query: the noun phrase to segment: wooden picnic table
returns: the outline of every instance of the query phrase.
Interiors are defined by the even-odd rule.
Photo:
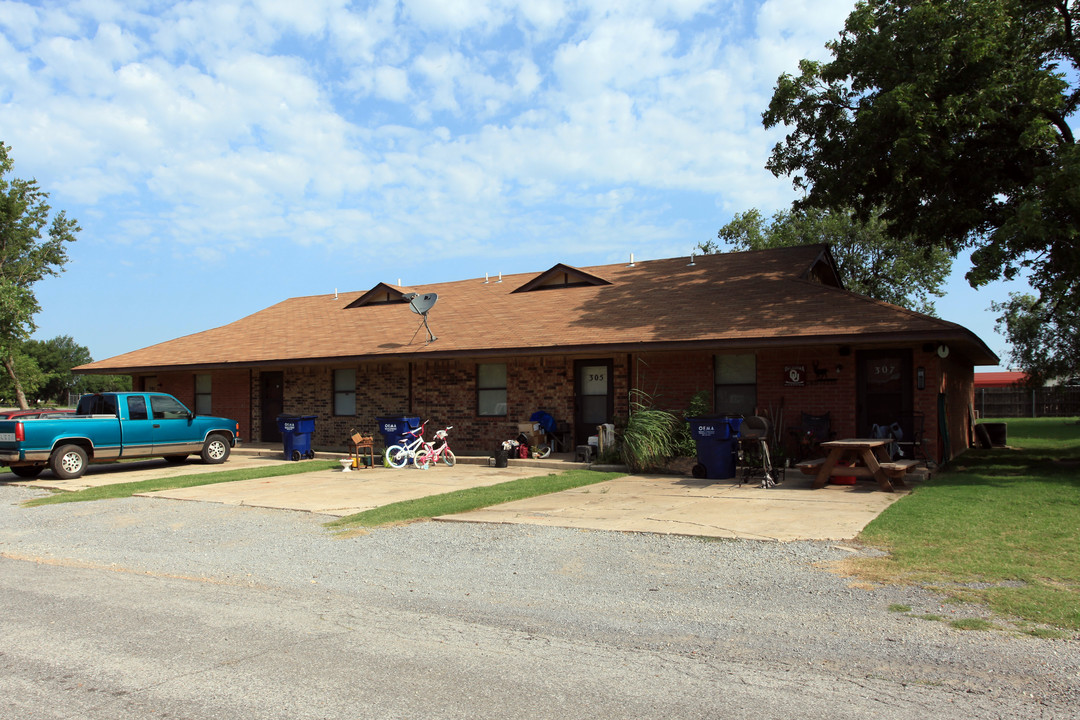
[[[894,441],[890,439],[876,438],[851,438],[820,443],[821,447],[829,451],[825,458],[801,463],[798,466],[803,473],[816,475],[813,485],[815,489],[824,487],[831,477],[843,476],[852,477],[874,477],[882,490],[892,492],[895,486],[907,488],[902,477],[919,463],[914,460],[903,460],[893,461],[889,454],[889,445]],[[854,460],[857,464],[853,468],[840,462]]]

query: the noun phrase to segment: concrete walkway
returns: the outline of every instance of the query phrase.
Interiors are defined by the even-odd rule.
[[[873,482],[811,490],[812,477],[791,471],[783,484],[769,490],[731,480],[700,480],[688,477],[656,475],[629,475],[598,484],[437,519],[442,521],[532,524],[588,529],[787,541],[800,539],[851,540],[877,515],[907,492],[882,493]],[[280,477],[262,478],[148,493],[143,496],[302,511],[339,517],[391,503],[471,487],[484,486],[580,466],[572,462],[527,466],[513,462],[504,469],[460,462],[453,469],[442,465],[427,470],[374,468],[348,471],[334,469]],[[225,465],[203,465],[196,457],[179,466],[156,460],[94,466],[79,480],[56,480],[47,472],[34,481],[19,481],[11,474],[0,475],[0,480],[27,486],[71,491],[106,484],[287,463],[277,451],[260,448],[237,449]],[[320,457],[338,459],[343,455],[327,454]]]

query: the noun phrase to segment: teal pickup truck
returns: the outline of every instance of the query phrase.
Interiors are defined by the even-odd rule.
[[[239,423],[229,419],[207,416],[197,416],[171,395],[151,392],[123,392],[88,395],[81,398],[75,414],[65,417],[25,420],[0,420],[0,465],[7,465],[15,475],[25,478],[35,477],[47,467],[60,479],[78,478],[86,471],[88,462],[105,462],[132,458],[163,457],[170,462],[183,462],[190,454],[198,452],[205,463],[223,463],[239,440]]]

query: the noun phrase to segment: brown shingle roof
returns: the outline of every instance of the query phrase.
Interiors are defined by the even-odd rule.
[[[828,252],[824,245],[702,256],[691,267],[686,257],[579,269],[610,283],[534,289],[522,292],[542,272],[505,276],[501,282],[472,279],[413,288],[420,293],[436,292],[440,298],[428,317],[437,341],[429,343],[419,317],[403,302],[347,307],[370,291],[292,298],[230,324],[82,366],[78,371],[120,373],[172,367],[211,367],[274,364],[400,356],[480,355],[634,349],[701,345],[737,347],[871,341],[947,341],[960,346],[976,364],[996,364],[997,358],[978,338],[961,326],[883,303],[808,279],[808,270]]]

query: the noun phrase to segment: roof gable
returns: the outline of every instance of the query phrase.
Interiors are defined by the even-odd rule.
[[[373,305],[377,304],[381,305],[395,303],[406,303],[409,301],[405,296],[409,289],[407,288],[399,288],[381,282],[374,287],[346,306],[346,308],[356,308],[368,305]]]
[[[568,287],[597,286],[610,285],[611,282],[600,277],[571,266],[559,263],[512,291],[514,293],[528,292],[538,290]]]

